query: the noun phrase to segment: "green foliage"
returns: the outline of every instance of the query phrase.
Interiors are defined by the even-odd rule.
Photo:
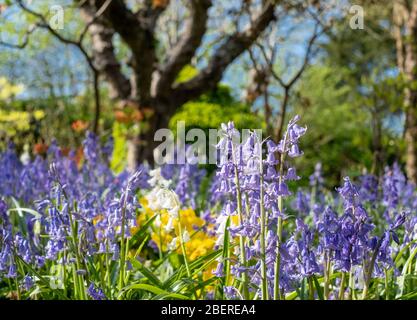
[[[295,107],[295,112],[301,115],[303,122],[308,124],[308,133],[301,144],[306,155],[300,158],[300,170],[306,178],[314,169],[314,165],[318,162],[322,162],[325,176],[330,178],[331,184],[338,185],[341,175],[359,173],[363,166],[367,167],[371,166],[372,154],[370,150],[371,136],[369,125],[369,115],[359,108],[353,106],[348,99],[351,88],[343,82],[343,75],[328,66],[315,66],[308,70],[299,89],[298,101]],[[348,172],[341,172],[341,168],[350,168]]]
[[[114,141],[114,148],[111,163],[110,165],[112,170],[117,173],[119,173],[123,171],[126,165],[127,153],[127,146],[126,142],[127,130],[126,126],[118,122],[114,122],[112,129],[112,134]]]
[[[232,120],[238,128],[257,128],[261,124],[260,119],[255,115],[250,113],[250,109],[245,105],[236,103],[232,105],[226,106],[220,104],[201,101],[197,101],[195,102],[190,102],[185,104],[181,109],[170,121],[170,128],[175,131],[176,129],[176,123],[179,121],[185,121],[186,129],[196,128],[207,129],[211,128],[215,129],[219,128],[221,124]]]
[[[183,105],[170,121],[170,128],[175,131],[177,121],[185,121],[186,130],[193,128],[199,128],[204,130],[211,129],[216,129],[220,127],[221,123],[226,123],[229,121],[233,121],[238,129],[250,128],[252,129],[259,128],[264,129],[265,127],[262,118],[251,111],[248,105],[238,102],[232,97],[230,88],[224,85],[219,85],[217,89],[201,96],[198,100],[189,102]]]
[[[179,73],[175,82],[176,83],[182,83],[187,81],[197,75],[198,71],[196,68],[190,65],[186,65]]]

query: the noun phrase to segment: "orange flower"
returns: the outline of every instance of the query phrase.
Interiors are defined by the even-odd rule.
[[[127,114],[120,110],[116,110],[114,113],[115,119],[117,122],[127,124],[131,123],[131,119]]]
[[[69,154],[71,150],[69,147],[61,147],[60,150],[62,155],[66,157],[68,157]]]
[[[79,147],[78,149],[77,147],[76,153],[74,158],[75,162],[79,165],[82,160],[84,156],[83,149],[83,147]]]
[[[75,120],[71,125],[72,129],[77,132],[81,132],[86,130],[87,129],[89,125],[88,122],[81,120]]]
[[[143,120],[144,118],[143,114],[140,110],[136,110],[134,111],[133,111],[132,115],[132,119],[138,122]]]
[[[154,8],[166,8],[168,6],[169,2],[169,0],[153,0],[153,2],[152,3]]]
[[[47,144],[43,143],[36,143],[33,147],[33,153],[38,155],[42,155],[46,154],[47,151],[49,146]]]

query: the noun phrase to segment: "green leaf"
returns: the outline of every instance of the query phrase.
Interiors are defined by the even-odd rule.
[[[417,292],[412,292],[401,296],[396,299],[400,300],[413,300],[417,299]]]
[[[222,250],[219,250],[212,252],[200,257],[192,262],[189,265],[192,275],[194,275],[201,271],[202,268],[206,265],[210,263],[219,256],[222,252]],[[164,288],[166,289],[172,287],[174,283],[186,276],[186,271],[183,265],[178,269],[164,282],[163,287]]]
[[[135,284],[125,287],[120,294],[133,290],[141,290],[149,292],[154,294],[157,295],[163,296],[165,298],[170,297],[168,298],[180,299],[189,300],[190,298],[184,295],[176,293],[172,293],[152,285],[139,283],[140,284]]]
[[[154,273],[147,268],[139,261],[137,259],[131,258],[130,261],[133,267],[135,268],[147,278],[151,283],[160,288],[164,286],[163,285],[162,283]]]
[[[20,216],[22,216],[22,213],[25,212],[33,215],[37,219],[41,218],[41,214],[40,214],[36,211],[32,209],[26,208],[12,208],[7,210],[10,212],[17,211]]]
[[[400,260],[403,255],[408,248],[410,248],[411,245],[417,242],[417,240],[413,240],[403,247],[398,253],[396,257],[394,262],[397,268],[400,266]]]
[[[133,247],[138,243],[138,242],[144,235],[147,231],[149,226],[152,224],[158,214],[156,214],[146,221],[146,222],[132,237],[130,240],[130,246]]]
[[[316,288],[316,290],[320,300],[324,300],[323,291],[323,289],[320,285],[316,277],[316,276],[311,277],[313,278],[314,284]]]
[[[293,300],[298,296],[297,291],[294,291],[290,293],[286,296],[285,295],[285,300]]]

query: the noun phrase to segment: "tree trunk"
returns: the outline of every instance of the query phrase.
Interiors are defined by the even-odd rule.
[[[281,140],[284,129],[286,113],[289,100],[289,88],[285,86],[284,91],[284,95],[282,104],[281,108],[281,112],[279,117],[275,135],[275,141],[278,142]]]
[[[406,124],[405,136],[406,146],[406,170],[408,178],[413,182],[417,184],[417,111],[416,96],[416,92],[412,92],[411,90],[407,90],[406,105],[407,105]]]
[[[382,121],[379,110],[378,111],[376,105],[372,115],[372,138],[373,160],[371,173],[377,176],[379,176],[382,172],[384,161],[384,156],[382,144]]]
[[[406,150],[406,170],[407,176],[412,182],[417,183],[417,89],[415,85],[417,82],[417,0],[413,0],[409,6],[403,5],[405,4],[397,0],[394,4],[394,34],[396,39],[397,59],[398,68],[405,76],[408,82],[405,92],[404,104],[406,112],[405,131],[405,140],[407,145]]]
[[[146,122],[145,128],[135,137],[131,137],[127,142],[128,148],[127,161],[128,169],[132,171],[136,170],[137,166],[145,162],[151,165],[155,162],[153,153],[155,148],[162,142],[155,141],[154,136],[158,129],[168,128],[170,118],[172,117],[172,112],[159,112],[155,110],[155,113],[145,120]],[[167,110],[172,110],[171,106],[164,108]],[[159,109],[165,110],[160,107]]]
[[[154,139],[155,132],[159,129],[168,127],[169,119],[181,105],[216,87],[230,64],[251,46],[275,18],[275,8],[281,1],[262,1],[263,5],[258,14],[253,16],[249,25],[226,36],[222,44],[211,54],[205,67],[189,80],[177,83],[175,80],[182,69],[192,62],[207,30],[208,11],[212,3],[212,0],[187,0],[189,15],[184,23],[184,30],[178,42],[163,58],[156,55],[157,41],[155,26],[158,18],[167,6],[154,6],[151,1],[145,1],[139,10],[133,11],[127,1],[88,0],[81,4],[82,11],[87,23],[85,31],[90,33],[92,42],[92,51],[94,66],[109,84],[111,97],[124,103],[129,101],[138,105],[139,110],[150,109],[155,113],[141,120],[141,133],[136,137],[131,137],[128,143],[128,167],[132,170],[145,160],[151,164],[154,163],[153,150],[158,144]],[[127,65],[130,69],[129,74],[123,72],[122,67],[124,63],[117,57],[113,43],[114,35],[118,35],[123,43],[129,48],[130,56]]]

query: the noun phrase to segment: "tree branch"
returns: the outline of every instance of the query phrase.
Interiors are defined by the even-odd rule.
[[[93,72],[97,71],[92,63],[92,59],[87,52],[80,41],[75,40],[66,38],[50,26],[46,18],[41,14],[31,9],[24,4],[22,0],[17,0],[16,2],[21,9],[30,14],[38,18],[41,22],[36,23],[36,26],[47,30],[56,38],[63,43],[71,45],[78,47],[81,52],[87,61],[89,65]]]
[[[17,0],[17,3],[21,9],[30,14],[36,17],[41,21],[35,25],[47,30],[56,38],[63,43],[71,45],[77,47],[84,57],[91,70],[93,74],[93,86],[94,96],[95,110],[93,128],[94,133],[98,133],[99,120],[101,111],[101,106],[99,90],[99,71],[95,66],[92,59],[84,47],[82,43],[82,37],[78,40],[69,39],[61,35],[61,34],[51,27],[46,18],[41,14],[31,9],[24,4],[22,0]]]
[[[185,65],[189,64],[201,42],[206,30],[206,25],[208,17],[208,8],[212,5],[211,0],[190,0],[190,17],[186,23],[185,27],[185,31],[167,59],[165,63],[161,68],[160,76],[156,86],[156,95],[163,94],[169,90],[177,75]]]
[[[199,96],[204,92],[215,87],[221,79],[224,71],[235,59],[252,45],[260,34],[264,31],[271,21],[275,19],[274,10],[276,4],[271,1],[267,1],[259,15],[255,18],[253,22],[245,31],[236,33],[228,37],[226,41],[217,50],[212,57],[208,64],[197,76],[186,82],[174,86],[172,94],[177,97],[177,99],[183,103]]]
[[[7,42],[0,40],[0,46],[1,46],[13,49],[24,49],[29,43],[30,35],[36,30],[37,26],[38,25],[33,25],[35,26],[31,26],[26,32],[21,43],[16,44]]]
[[[132,53],[131,65],[134,71],[132,87],[132,96],[137,96],[139,100],[139,104],[143,106],[149,106],[151,102],[151,98],[150,91],[152,75],[155,68],[156,57],[155,50],[155,43],[153,33],[153,25],[152,20],[145,14],[136,14],[131,11],[122,0],[113,0],[103,13],[106,18],[111,24],[114,30],[119,34],[130,49]],[[102,7],[104,1],[102,0],[93,1],[96,8]]]
[[[286,84],[279,75],[273,69],[271,65],[271,75],[279,82],[282,87],[290,89],[300,77],[304,71],[308,64],[312,54],[312,49],[314,44],[318,37],[324,33],[325,29],[318,31],[319,24],[317,23],[316,22],[313,35],[309,40],[303,60],[301,66],[298,70],[293,76]]]
[[[98,17],[94,9],[86,3],[81,6],[82,14],[87,21],[94,21],[90,26],[88,29],[91,36],[92,44],[92,54],[95,66],[104,76],[110,87],[110,97],[114,99],[121,99],[125,100],[129,98],[131,91],[131,86],[128,78],[122,73],[120,64],[115,55],[113,43],[113,39],[114,31],[102,17]]]

